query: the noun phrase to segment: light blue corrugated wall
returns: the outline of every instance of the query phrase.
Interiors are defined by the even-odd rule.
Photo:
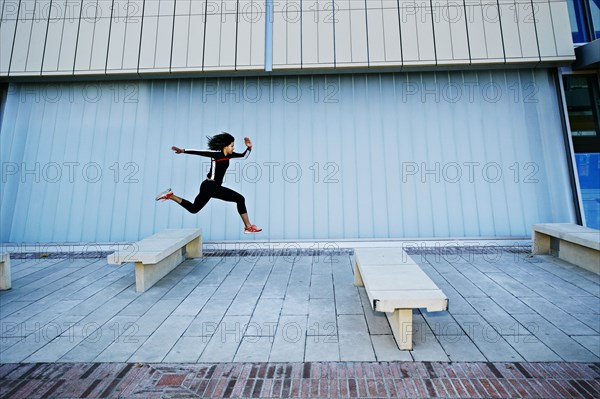
[[[428,237],[529,236],[532,222],[574,222],[574,212],[554,82],[548,70],[376,74],[257,78],[237,78],[31,85],[11,83],[3,117],[0,136],[2,164],[1,216],[1,242],[116,242],[139,239],[165,228],[202,227],[205,240],[234,240],[245,237],[234,204],[213,200],[198,215],[191,215],[174,202],[155,203],[154,194],[168,187],[192,201],[207,172],[208,159],[190,155],[175,155],[169,147],[205,148],[205,136],[227,130],[236,136],[236,150],[243,150],[243,136],[251,137],[255,146],[248,160],[232,162],[224,184],[246,196],[251,221],[265,230],[252,239],[330,239]]]

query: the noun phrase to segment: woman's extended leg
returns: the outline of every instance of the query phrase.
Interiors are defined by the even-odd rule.
[[[201,185],[199,194],[196,197],[193,203],[192,203],[187,200],[177,196],[173,193],[170,189],[158,196],[156,200],[165,200],[169,199],[174,201],[181,205],[185,209],[194,214],[199,212],[208,202],[212,196],[213,192],[213,187],[209,184],[205,184],[206,181]]]
[[[251,224],[248,217],[247,210],[245,204],[245,198],[240,194],[235,191],[230,189],[226,187],[221,186],[213,192],[213,197],[229,202],[235,202],[237,206],[237,210],[241,217],[245,226],[245,231],[252,232],[258,232],[262,230]]]

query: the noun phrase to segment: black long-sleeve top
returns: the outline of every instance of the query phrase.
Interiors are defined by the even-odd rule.
[[[229,160],[232,158],[242,158],[246,159],[251,151],[251,148],[247,147],[243,153],[238,153],[234,152],[229,155],[225,155],[223,151],[211,151],[191,150],[185,149],[183,153],[203,156],[212,158],[210,171],[207,175],[207,178],[222,184],[224,176],[229,165]]]

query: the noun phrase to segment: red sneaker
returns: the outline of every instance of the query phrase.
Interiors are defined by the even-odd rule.
[[[170,199],[174,194],[171,190],[170,188],[162,192],[156,196],[156,201],[160,201],[158,200],[164,201]]]
[[[253,223],[251,226],[244,229],[244,233],[246,234],[257,233],[262,231],[262,229],[258,228]]]

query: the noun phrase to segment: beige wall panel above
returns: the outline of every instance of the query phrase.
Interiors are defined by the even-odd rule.
[[[106,67],[107,72],[113,71],[117,71],[123,68],[123,59],[125,43],[126,29],[127,27],[125,18],[111,18],[110,37],[108,46],[108,53]]]
[[[173,42],[171,66],[171,70],[174,71],[180,69],[186,69],[188,65],[188,51],[189,45],[190,23],[190,15],[176,15],[175,20],[173,34]]]
[[[394,64],[400,64],[402,61],[402,53],[400,35],[399,13],[397,7],[392,8],[387,5],[388,0],[383,1],[385,8],[384,7],[383,19],[385,54],[385,61]],[[394,0],[393,3],[397,3]]]
[[[123,60],[123,69],[127,72],[137,71],[140,52],[140,42],[142,27],[142,17],[132,17],[127,19],[126,24],[125,42]]]
[[[555,43],[557,51],[557,57],[562,58],[574,59],[575,57],[572,37],[566,1],[550,1],[550,5]]]
[[[203,61],[205,40],[204,36],[205,34],[205,15],[193,15],[190,17],[189,34],[189,41],[187,51],[187,67],[193,68],[195,70],[201,70]]]
[[[72,74],[73,72],[75,61],[79,28],[79,20],[70,18],[66,19],[64,24],[58,66],[58,72],[63,72]]]
[[[238,15],[237,36],[237,42],[236,69],[253,69],[256,67],[264,67],[264,46],[265,36],[264,32],[265,20],[265,14],[249,13],[242,13]]]
[[[274,69],[281,67],[301,67],[302,58],[301,15],[299,8],[299,4],[289,3],[277,3],[282,11],[275,11],[273,25],[273,65]]]
[[[2,0],[0,3],[1,22],[10,21],[14,21],[18,19],[19,13],[19,0],[7,1]]]
[[[110,18],[98,18],[95,25],[93,43],[90,66],[90,71],[104,73],[106,68],[108,43],[110,30]]]
[[[338,10],[335,14],[335,53],[336,65],[341,66],[348,64],[367,66],[368,64],[366,11],[365,10],[351,9]],[[347,4],[347,8],[351,7]]]
[[[427,12],[427,3],[422,1],[416,2],[405,1],[401,3],[400,14],[403,63],[408,64],[435,65],[435,57],[434,40],[432,28],[432,16],[430,12]]]
[[[17,22],[16,20],[4,20],[0,25],[0,75],[6,76],[9,70],[14,39]]]
[[[48,25],[42,68],[42,73],[53,71],[57,71],[58,67],[61,50],[64,25],[66,21],[65,19],[50,19]]]
[[[33,19],[27,20],[18,20],[16,26],[15,41],[15,45],[13,46],[11,63],[10,68],[10,74],[18,74],[26,71],[28,53],[33,22]]]
[[[26,71],[33,74],[41,74],[42,62],[44,51],[44,46],[48,24],[48,19],[34,19],[33,22],[31,32],[31,37],[29,42],[29,46],[27,58]]]
[[[382,62],[386,61],[384,22],[383,20],[384,10],[380,8],[369,8],[367,11],[368,37],[368,42],[369,62]]]
[[[143,18],[141,39],[139,60],[138,69],[141,71],[154,69],[154,65],[156,50],[156,45],[158,30],[158,16],[147,16]]]
[[[154,67],[156,71],[169,71],[171,63],[171,54],[173,30],[173,16],[171,11],[171,15],[167,16],[159,16],[158,21],[158,29],[156,47],[155,60]]]

